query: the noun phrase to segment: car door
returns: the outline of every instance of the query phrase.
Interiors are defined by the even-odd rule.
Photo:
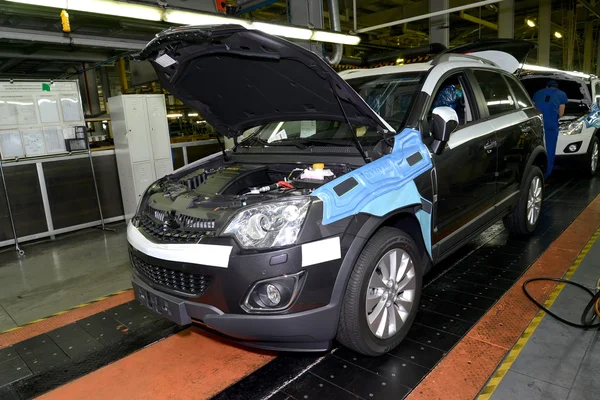
[[[536,113],[531,101],[515,78],[498,70],[485,69],[474,69],[473,74],[477,82],[476,89],[480,91],[488,117],[494,128],[497,142],[498,160],[495,198],[497,207],[496,212],[501,212],[515,204],[518,200],[519,187],[526,163],[528,144],[530,137],[535,131],[528,113]]]
[[[434,204],[434,232],[433,239],[439,257],[448,252],[464,239],[495,217],[493,212],[495,188],[496,154],[494,129],[490,122],[482,118],[482,111],[479,100],[472,89],[470,71],[460,71],[443,76],[433,92],[428,106],[429,114],[435,106],[446,105],[437,101],[449,85],[453,85],[461,90],[463,99],[455,109],[459,117],[459,127],[451,134],[443,153],[433,156],[437,179],[437,191]],[[426,118],[423,126],[428,126]]]

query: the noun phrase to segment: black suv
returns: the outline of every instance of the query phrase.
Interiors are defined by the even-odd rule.
[[[182,28],[161,33],[138,56],[153,63],[164,88],[201,113],[221,135],[236,139],[234,148],[199,161],[157,181],[147,189],[128,228],[135,295],[144,305],[182,325],[196,322],[246,344],[271,349],[323,351],[335,340],[363,354],[378,355],[393,349],[404,338],[418,311],[423,273],[502,217],[514,234],[530,234],[535,230],[542,202],[545,161],[541,118],[520,83],[508,72],[489,60],[500,58],[505,68],[518,62],[509,54],[490,52],[468,55],[446,53],[427,63],[348,72],[340,76],[314,54],[285,40],[234,25],[208,28]]]

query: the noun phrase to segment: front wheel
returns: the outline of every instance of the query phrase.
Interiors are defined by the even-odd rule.
[[[521,236],[533,233],[538,223],[539,217],[541,213],[541,209],[543,202],[544,176],[540,168],[534,165],[530,169],[523,182],[520,194],[520,198],[518,203],[511,213],[504,218],[504,222],[505,226],[511,234]]]
[[[600,143],[599,139],[595,136],[593,136],[590,142],[586,156],[586,159],[584,167],[587,175],[592,177],[595,176],[598,168],[599,155],[600,151]]]
[[[417,313],[421,292],[423,267],[415,241],[403,231],[385,226],[377,232],[367,243],[360,255],[352,272],[343,301],[337,335],[337,340],[346,347],[365,355],[376,356],[389,352],[403,340],[414,320]]]

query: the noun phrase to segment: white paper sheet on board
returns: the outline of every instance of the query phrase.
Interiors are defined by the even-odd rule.
[[[59,113],[56,98],[53,96],[40,96],[37,100],[40,117],[42,123],[54,123],[60,121]]]
[[[66,122],[81,121],[82,119],[81,105],[78,97],[75,93],[71,95],[61,95],[60,99],[63,119]]]
[[[48,153],[52,153],[65,152],[66,150],[65,141],[63,135],[63,128],[59,126],[52,126],[48,127],[44,127],[43,130],[46,147]]]
[[[6,99],[0,99],[0,125],[16,125],[18,120],[17,113],[15,105],[10,102]]]
[[[17,112],[18,120],[19,125],[29,125],[38,124],[38,119],[35,108],[35,104],[32,98],[22,98],[18,99],[15,99],[14,102]]]
[[[25,156],[35,156],[47,154],[43,131],[40,128],[21,130],[21,135],[23,139],[23,145],[25,152]]]
[[[2,159],[6,159],[18,157],[22,157],[25,155],[23,149],[21,136],[18,131],[14,130],[0,130],[0,151]]]

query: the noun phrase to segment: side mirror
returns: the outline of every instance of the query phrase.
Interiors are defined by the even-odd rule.
[[[450,137],[451,133],[455,131],[458,126],[458,116],[455,110],[450,107],[442,106],[444,107],[436,107],[432,112],[431,133],[434,140],[432,144],[432,152],[437,155],[441,154]]]

